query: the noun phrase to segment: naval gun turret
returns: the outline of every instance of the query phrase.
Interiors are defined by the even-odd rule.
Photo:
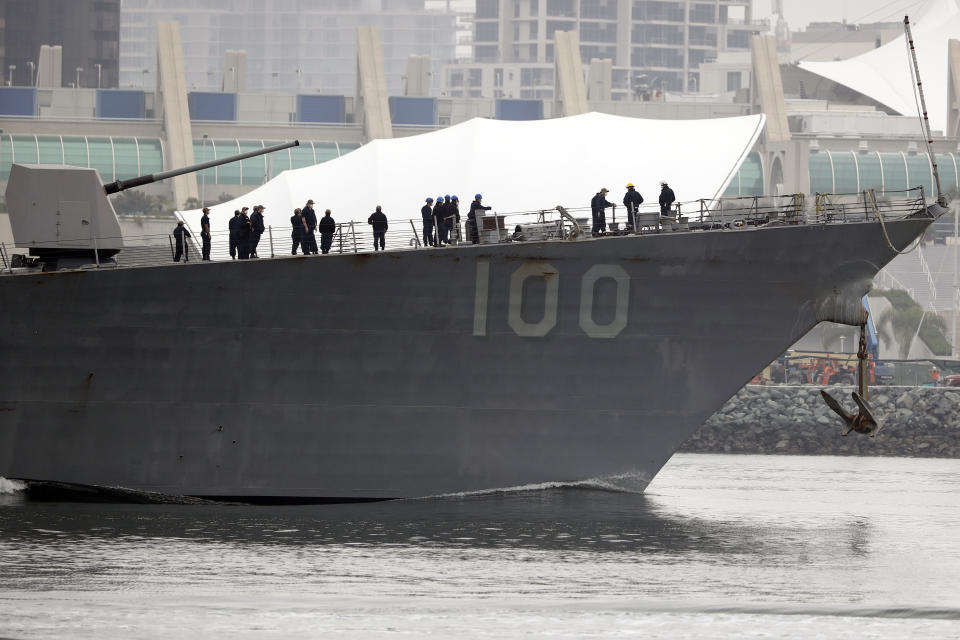
[[[112,264],[116,255],[125,247],[117,214],[107,196],[129,189],[154,183],[166,179],[298,146],[300,141],[294,141],[185,167],[103,184],[96,169],[63,165],[13,164],[5,194],[15,246],[28,249],[31,257],[44,264],[44,270],[74,268],[90,264]]]

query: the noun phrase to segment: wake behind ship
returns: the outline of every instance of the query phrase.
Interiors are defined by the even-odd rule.
[[[576,233],[576,222],[559,218],[530,226],[541,239],[507,243],[493,222],[495,241],[477,245],[225,262],[23,273],[0,279],[0,475],[17,479],[251,501],[308,501],[398,498],[600,478],[641,491],[684,440],[759,370],[821,320],[859,323],[860,302],[876,272],[922,232],[936,213],[919,197],[808,211],[796,197],[725,213],[721,202],[698,220],[659,220],[630,234],[593,238]]]

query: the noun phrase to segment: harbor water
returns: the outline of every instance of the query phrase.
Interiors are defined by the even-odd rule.
[[[237,638],[451,638],[455,637],[646,638],[958,638],[960,629],[960,460],[940,459],[682,454],[674,457],[643,495],[611,491],[601,482],[429,499],[343,505],[260,507],[229,505],[106,505],[25,501],[15,484],[0,479],[0,638],[210,637]]]

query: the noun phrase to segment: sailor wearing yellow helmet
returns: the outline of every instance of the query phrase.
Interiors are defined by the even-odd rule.
[[[632,229],[635,225],[635,216],[639,210],[639,205],[644,202],[642,195],[636,190],[633,183],[629,183],[625,186],[627,190],[623,199],[623,203],[626,209],[628,219],[627,226],[628,230]]]

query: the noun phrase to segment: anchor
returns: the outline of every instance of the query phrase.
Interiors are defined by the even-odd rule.
[[[853,431],[874,437],[880,429],[880,425],[868,400],[868,356],[866,344],[866,320],[860,324],[860,337],[859,341],[857,373],[858,389],[852,392],[852,398],[858,408],[857,414],[848,413],[839,402],[823,389],[819,392],[827,405],[844,420],[846,430],[842,433],[843,437]]]

